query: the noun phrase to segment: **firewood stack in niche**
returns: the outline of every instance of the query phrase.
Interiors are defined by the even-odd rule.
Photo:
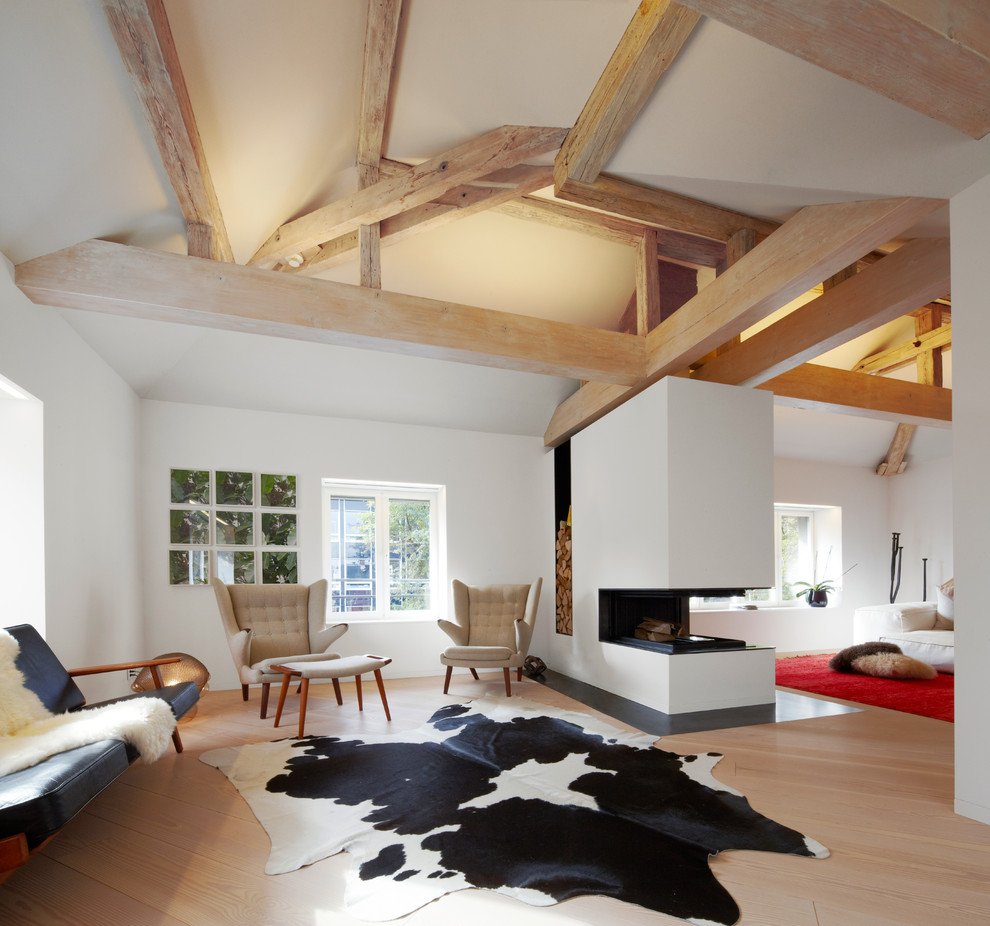
[[[572,618],[571,548],[571,529],[569,521],[560,520],[557,533],[556,548],[556,629],[559,634],[573,635]]]

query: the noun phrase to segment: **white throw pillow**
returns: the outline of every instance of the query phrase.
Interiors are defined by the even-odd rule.
[[[943,622],[936,620],[937,629],[949,629],[952,625],[951,623],[954,619],[954,579],[950,579],[938,588],[936,592],[937,608],[938,617],[949,620],[949,628],[944,628],[937,625]]]

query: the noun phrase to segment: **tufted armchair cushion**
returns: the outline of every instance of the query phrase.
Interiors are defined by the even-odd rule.
[[[338,657],[328,649],[348,628],[347,624],[325,625],[328,583],[324,578],[311,585],[226,585],[215,577],[211,583],[216,594],[221,620],[245,699],[250,684],[262,683],[261,717],[266,716],[269,687],[272,682],[281,681],[282,675],[270,668],[274,664],[287,661],[325,660]]]
[[[475,677],[477,668],[500,668],[504,670],[506,693],[510,691],[508,668],[516,668],[520,673],[530,645],[541,590],[542,578],[529,585],[496,585],[471,587],[457,580],[452,581],[454,621],[439,620],[438,624],[454,643],[441,653],[441,663],[447,667],[445,693],[451,676],[451,666],[470,668]]]

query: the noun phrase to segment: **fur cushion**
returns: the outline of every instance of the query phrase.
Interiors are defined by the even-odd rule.
[[[882,642],[867,642],[848,647],[835,654],[829,661],[828,665],[833,671],[852,673],[857,672],[852,666],[853,661],[859,658],[880,653],[898,654],[902,652],[899,646],[895,644]]]
[[[926,679],[935,678],[938,674],[934,667],[926,663],[901,653],[879,653],[854,659],[852,665],[854,671],[860,674],[884,678],[903,680]]]
[[[122,740],[135,748],[144,762],[153,762],[168,749],[176,721],[170,706],[161,699],[149,697],[117,702],[64,714],[50,714],[37,696],[26,687],[24,677],[14,663],[20,648],[15,638],[0,628],[0,776],[32,766],[57,753],[110,738]]]
[[[931,665],[903,654],[898,645],[881,642],[869,642],[849,647],[835,654],[829,661],[829,668],[835,671],[901,680],[928,679],[936,677],[937,672]]]

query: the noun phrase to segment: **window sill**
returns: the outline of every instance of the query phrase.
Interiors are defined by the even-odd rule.
[[[328,619],[327,627],[337,623],[365,624],[422,623],[426,622],[435,623],[439,616],[432,612],[417,612],[408,616],[402,616],[398,613],[391,613],[387,615],[380,615],[368,612],[332,612]]]

